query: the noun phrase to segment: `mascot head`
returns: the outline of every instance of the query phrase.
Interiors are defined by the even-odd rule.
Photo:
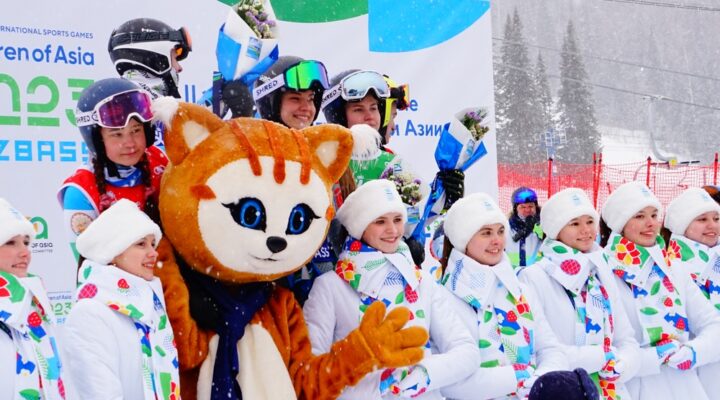
[[[193,104],[180,103],[170,97],[157,100],[152,111],[166,126],[165,143],[170,163],[163,176],[159,208],[165,234],[174,247],[193,269],[221,280],[238,283],[273,280],[292,273],[311,259],[322,243],[333,215],[330,189],[347,167],[353,147],[351,131],[337,125],[319,125],[297,131],[269,121],[246,118],[223,121],[204,108]]]

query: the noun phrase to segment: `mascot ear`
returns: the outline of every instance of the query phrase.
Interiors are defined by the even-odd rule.
[[[323,124],[306,128],[301,131],[310,144],[310,148],[315,154],[320,162],[325,168],[331,180],[331,184],[338,181],[348,166],[352,152],[353,146],[353,138],[350,130],[339,125],[333,124]]]
[[[198,105],[182,102],[172,97],[163,97],[154,101],[152,107],[155,120],[161,121],[165,127],[164,140],[167,154],[171,162],[176,165],[182,163],[187,154],[211,134],[224,126],[223,121],[205,108]]]

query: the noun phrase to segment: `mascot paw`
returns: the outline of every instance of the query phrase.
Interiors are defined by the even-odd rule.
[[[403,329],[410,317],[410,310],[404,307],[399,307],[391,311],[385,316],[386,307],[382,302],[376,301],[367,308],[358,329],[374,356],[378,361],[380,367],[400,367],[417,364],[423,359],[423,348],[429,337],[427,331],[421,327],[411,327]]]

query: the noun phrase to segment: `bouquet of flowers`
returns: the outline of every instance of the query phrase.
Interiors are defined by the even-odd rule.
[[[389,168],[383,172],[380,178],[383,179],[387,179],[394,183],[399,193],[404,204],[411,206],[415,206],[422,199],[421,186],[421,181],[408,172],[395,172],[393,168]]]
[[[409,236],[414,232],[421,220],[422,211],[424,207],[424,203],[428,199],[429,191],[428,185],[425,184],[413,174],[401,163],[390,163],[381,174],[378,179],[387,179],[394,183],[400,196],[402,201],[405,205],[407,213],[407,218],[404,235]]]
[[[487,110],[483,108],[480,108],[474,111],[470,111],[466,112],[461,121],[464,126],[468,129],[472,136],[475,141],[480,141],[489,130],[489,128],[487,125]]]
[[[266,70],[276,61],[279,55],[278,46],[278,29],[275,15],[269,0],[241,0],[231,4],[231,8],[224,24],[220,27],[216,51],[216,55],[220,72],[225,81],[241,80],[249,86]],[[227,0],[221,0],[227,4]]]
[[[272,30],[276,25],[276,21],[269,18],[269,14],[265,10],[263,2],[260,0],[243,0],[238,4],[237,11],[238,14],[253,31],[256,36],[261,39],[274,39],[274,34]]]
[[[482,141],[484,135],[490,131],[489,114],[486,107],[470,107],[456,113],[450,123],[446,124],[440,136],[435,152],[435,160],[440,170],[457,170],[465,171],[478,160],[488,153]],[[425,223],[431,216],[440,214],[441,210],[434,210],[436,204],[444,206],[444,189],[441,181],[436,177],[431,186],[431,192],[423,212],[420,216],[420,221],[412,235],[420,242],[424,244],[426,236],[423,230]]]
[[[436,163],[440,169],[460,169],[464,171],[476,161],[487,153],[482,142],[483,137],[490,129],[487,109],[483,107],[473,107],[464,109],[455,114],[453,119],[441,134],[435,154]]]

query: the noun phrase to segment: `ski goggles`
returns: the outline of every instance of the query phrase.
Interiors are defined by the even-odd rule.
[[[260,86],[254,89],[253,94],[254,100],[258,100],[283,87],[296,91],[303,91],[312,89],[314,83],[318,83],[325,91],[329,86],[329,81],[324,64],[318,61],[310,60],[304,60],[287,68],[284,72]]]
[[[111,49],[117,46],[141,42],[159,42],[166,41],[176,43],[174,50],[178,61],[185,59],[192,50],[192,39],[188,31],[184,26],[179,29],[174,31],[159,32],[159,31],[138,32],[124,33],[115,35],[110,39],[109,48]]]
[[[529,189],[525,189],[520,191],[519,191],[513,195],[512,202],[514,204],[520,204],[532,202],[537,202],[537,195],[533,190]]]
[[[362,100],[372,89],[378,98],[383,99],[387,99],[390,95],[390,88],[385,80],[384,76],[374,71],[358,71],[348,75],[337,85],[327,92],[323,99],[323,108],[339,97],[347,101],[357,101]]]
[[[76,125],[79,127],[97,125],[108,128],[124,128],[132,117],[136,117],[142,122],[148,122],[153,118],[153,114],[151,110],[151,98],[150,94],[142,90],[136,90],[138,89],[119,93],[103,100],[96,105],[93,110],[85,112],[76,110]]]

